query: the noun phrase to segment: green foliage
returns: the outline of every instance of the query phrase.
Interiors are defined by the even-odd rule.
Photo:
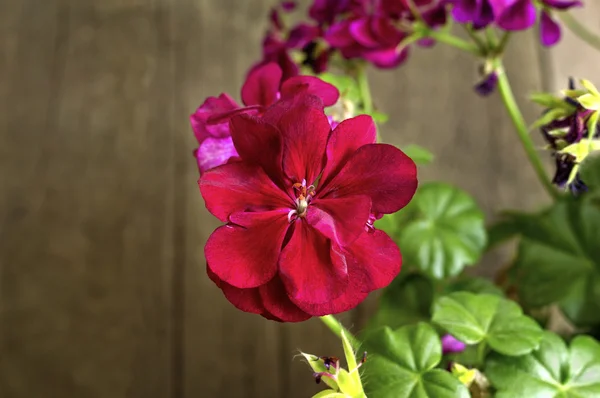
[[[520,307],[512,301],[494,295],[463,292],[456,292],[438,299],[435,304],[432,320],[458,339],[468,344],[486,343],[492,349],[507,355],[524,355],[537,347],[542,336],[542,330],[534,320],[524,315]]]
[[[384,326],[388,326],[393,329],[404,325],[417,323],[421,321],[429,321],[434,297],[434,287],[431,281],[427,278],[418,274],[410,274],[404,277],[402,275],[392,282],[383,292],[379,300],[379,306],[377,311],[370,320],[368,325],[367,330],[372,330]]]
[[[462,291],[480,294],[489,294],[501,297],[505,296],[502,290],[489,280],[484,278],[463,276],[450,282],[445,286],[444,291],[447,294]]]
[[[387,327],[379,329],[368,336],[364,344],[365,348],[369,353],[369,359],[365,367],[365,385],[366,393],[369,398],[466,398],[470,396],[466,387],[449,372],[435,368],[442,358],[440,338],[432,327],[424,323],[402,327],[394,331]]]
[[[600,344],[590,337],[586,336],[575,337],[568,348],[561,338],[550,332],[545,332],[539,348],[528,355],[516,357],[510,357],[497,354],[492,355],[487,363],[486,374],[497,391],[496,398],[534,397],[589,398],[595,398],[600,396]]]
[[[600,323],[600,253],[598,241],[600,234],[600,208],[593,205],[587,200],[570,200],[558,203],[542,213],[516,219],[521,237],[517,259],[511,275],[517,287],[520,300],[528,307],[539,307],[558,302],[568,317],[578,325],[591,325]]]
[[[404,257],[404,263],[415,267],[438,280],[459,274],[465,266],[475,264],[480,257],[485,246],[486,236],[484,225],[484,215],[472,198],[462,190],[444,183],[435,182],[421,185],[412,201],[405,209],[375,225],[388,233],[398,242]]]

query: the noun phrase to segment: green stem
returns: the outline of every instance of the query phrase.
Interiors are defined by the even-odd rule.
[[[486,51],[487,46],[483,39],[479,36],[477,32],[475,32],[471,24],[465,25],[467,24],[462,24],[464,25],[461,25],[474,43],[475,43],[482,53]]]
[[[583,25],[578,22],[576,18],[572,16],[569,12],[560,12],[558,14],[562,22],[566,25],[568,29],[580,39],[585,42],[592,47],[599,51],[600,51],[600,37],[589,30]]]
[[[336,318],[331,315],[327,315],[325,316],[321,316],[320,319],[335,335],[341,338],[341,332],[343,331],[350,342],[355,349],[359,346],[359,342]]]
[[[498,88],[504,104],[516,129],[517,134],[532,166],[544,188],[553,199],[558,199],[558,193],[551,183],[546,173],[539,157],[536,151],[533,141],[530,136],[523,116],[519,109],[512,92],[510,84],[501,61],[498,57],[494,62],[495,69],[498,77]]]
[[[359,66],[356,78],[361,98],[363,105],[363,109],[366,114],[371,114],[373,111],[373,105],[367,73],[367,68],[364,64]]]
[[[477,56],[481,56],[482,55],[481,51],[477,45],[464,40],[457,37],[451,34],[441,31],[431,30],[428,32],[428,36],[440,42],[457,48],[471,53]]]
[[[487,347],[485,341],[481,341],[477,347],[477,359],[478,369],[483,370],[485,366],[485,357],[487,353]]]

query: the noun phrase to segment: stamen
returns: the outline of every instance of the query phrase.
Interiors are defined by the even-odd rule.
[[[287,217],[288,217],[288,222],[290,223],[294,221],[295,220],[294,216],[297,216],[297,210],[293,209],[291,210],[290,210]]]
[[[349,374],[351,374],[356,371],[366,362],[367,356],[367,354],[366,350],[363,354],[363,357],[362,357],[360,362],[359,363],[354,369],[349,372]]]

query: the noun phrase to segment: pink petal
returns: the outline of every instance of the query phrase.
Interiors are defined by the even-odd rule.
[[[416,166],[414,162],[400,150],[388,144],[367,144],[358,149],[341,170],[328,184],[320,189],[317,194],[317,198],[331,198],[358,195],[367,195],[371,197],[372,203],[372,212],[388,214],[396,212],[407,204],[411,199],[417,187]]]
[[[395,67],[399,65],[407,59],[409,52],[409,48],[407,47],[399,48],[396,46],[388,48],[375,50],[373,51],[367,51],[363,54],[363,58],[370,62],[377,67],[386,69]]]
[[[231,132],[234,145],[241,158],[248,164],[254,164],[262,167],[269,177],[278,184],[282,184],[283,178],[281,167],[282,161],[282,139],[281,134],[275,126],[267,123],[261,118],[245,115],[240,115],[231,119]]]
[[[369,218],[371,206],[371,200],[367,195],[340,198],[318,199],[312,202],[307,212],[306,220],[309,224],[320,232],[325,236],[343,247],[351,244],[362,233]]]
[[[339,98],[339,92],[337,88],[331,84],[327,83],[316,77],[310,76],[295,76],[285,81],[282,86],[281,91],[281,95],[283,99],[296,95],[301,92],[314,95],[320,98],[323,102],[323,106],[331,106],[335,104]]]
[[[239,107],[229,95],[223,93],[218,97],[208,97],[204,102],[190,117],[190,121],[196,137],[199,143],[208,137],[224,138],[230,135],[229,130],[229,125],[225,122],[213,124],[208,123],[209,118],[233,111]]]
[[[290,32],[286,43],[287,47],[292,48],[302,48],[315,39],[319,36],[319,26],[309,25],[304,23],[300,23],[293,28]]]
[[[370,30],[374,37],[377,39],[379,47],[394,47],[398,45],[402,39],[404,35],[394,24],[392,20],[386,17],[378,17],[370,19]]]
[[[230,218],[232,223],[218,228],[210,236],[205,246],[205,256],[210,268],[222,281],[239,288],[253,288],[267,283],[277,272],[277,263],[284,238],[289,226],[287,211],[285,209],[256,213],[234,213]]]
[[[344,19],[343,21],[333,24],[326,32],[324,37],[327,42],[331,46],[335,48],[341,48],[345,47],[350,46],[355,43],[355,39],[350,32],[350,21]]]
[[[294,206],[292,199],[285,194],[265,173],[262,168],[242,162],[236,162],[223,165],[209,170],[202,175],[199,181],[199,187],[207,209],[216,217],[226,223],[232,213],[247,211],[264,211],[282,208],[288,210]]]
[[[349,269],[353,270],[351,276],[353,284],[357,283],[361,292],[367,293],[387,286],[400,272],[402,261],[401,253],[397,245],[393,241],[385,232],[378,230],[368,230],[361,234],[354,242],[351,246],[346,248],[347,252],[345,255]]]
[[[268,63],[250,71],[241,91],[242,100],[246,106],[255,105],[269,106],[276,101],[282,76],[282,69],[275,63]]]
[[[322,184],[326,184],[331,178],[338,173],[352,155],[362,146],[368,144],[376,143],[376,127],[371,116],[365,115],[360,115],[353,118],[347,119],[338,124],[332,132],[329,139],[326,152],[327,158],[327,162],[321,179]]]
[[[349,29],[350,33],[355,40],[363,46],[370,48],[377,48],[380,44],[376,37],[373,34],[371,30],[371,18],[361,18],[351,22]]]
[[[345,260],[338,250],[333,250],[331,241],[317,231],[300,218],[295,222],[293,232],[289,241],[282,251],[279,262],[279,274],[285,286],[289,296],[294,301],[301,301],[307,303],[323,303],[331,301],[342,295],[348,283],[348,278]]]
[[[283,169],[287,176],[294,182],[301,182],[305,179],[309,185],[314,182],[323,169],[327,142],[330,132],[330,127],[327,117],[323,111],[308,105],[300,104],[292,108],[281,117],[278,126],[283,136],[284,151],[283,156]]]
[[[549,47],[555,44],[560,41],[561,35],[561,29],[558,23],[552,19],[546,11],[542,11],[541,16],[540,25],[540,29],[541,41],[544,46]]]
[[[267,284],[259,287],[260,297],[262,302],[267,312],[275,317],[280,321],[287,322],[302,322],[312,317],[310,315],[303,311],[291,301],[287,294],[284,286],[280,278],[276,276]]]
[[[215,138],[209,137],[204,140],[195,152],[195,154],[198,164],[199,169],[201,174],[207,170],[227,163],[229,159],[238,155],[233,144],[231,137],[219,138]]]
[[[208,265],[207,268],[207,273],[210,279],[221,289],[228,301],[232,303],[237,308],[245,312],[257,314],[262,314],[265,310],[259,292],[259,288],[241,289],[228,284],[219,279],[217,275],[213,273]]]

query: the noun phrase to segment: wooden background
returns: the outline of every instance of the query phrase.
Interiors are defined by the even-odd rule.
[[[121,398],[278,397],[305,398],[317,390],[307,366],[294,356],[300,350],[323,355],[339,352],[338,343],[317,320],[285,326],[234,310],[206,276],[202,250],[205,239],[218,224],[206,211],[196,185],[197,171],[191,152],[195,144],[187,117],[207,96],[227,92],[237,96],[248,66],[256,60],[271,0],[1,0],[0,5],[0,398],[92,397]],[[533,208],[547,200],[528,165],[497,97],[482,99],[473,94],[476,66],[470,56],[451,48],[416,49],[407,64],[392,72],[372,72],[375,103],[392,118],[383,129],[384,139],[395,144],[419,143],[435,151],[437,163],[422,170],[421,179],[439,179],[455,183],[473,193],[488,214],[505,207]],[[553,51],[541,50],[533,32],[516,35],[509,52],[508,71],[528,121],[535,119],[538,109],[526,103],[527,92],[564,87],[569,74],[597,81],[600,55],[568,35]],[[342,318],[352,330],[359,330],[374,303],[373,299]],[[593,2],[581,15],[596,31],[600,31],[600,4]],[[507,258],[504,252],[487,256],[483,274]]]

